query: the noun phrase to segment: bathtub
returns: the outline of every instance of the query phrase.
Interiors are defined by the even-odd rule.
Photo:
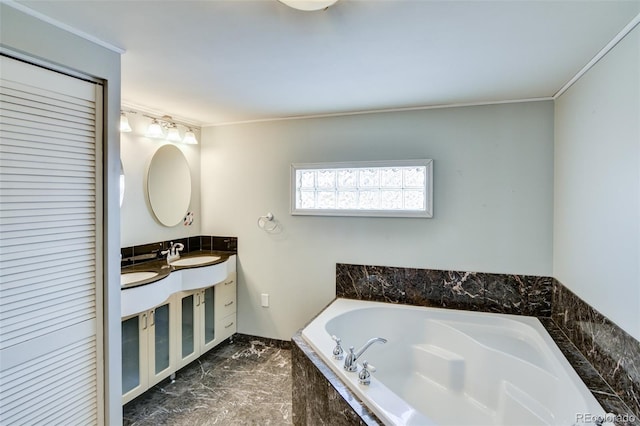
[[[428,308],[344,299],[337,299],[317,316],[302,332],[302,337],[347,386],[387,425],[575,425],[587,420],[605,416],[605,412],[575,372],[540,322],[534,317]],[[344,361],[332,359],[334,344],[333,335],[340,337],[346,355],[349,346],[355,346],[356,351],[373,336],[387,338],[387,344],[375,343],[359,358],[358,365],[366,360],[376,368],[369,385],[358,384],[358,373],[348,373],[343,368]]]

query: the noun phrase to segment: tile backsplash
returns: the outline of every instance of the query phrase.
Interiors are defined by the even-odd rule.
[[[121,248],[121,252],[122,258],[121,263],[121,267],[128,266],[162,258],[160,252],[168,248],[171,242],[176,243],[181,243],[185,246],[182,253],[186,254],[190,252],[201,251],[226,251],[237,252],[237,247],[238,243],[236,237],[206,236],[191,237],[151,243],[128,247]]]

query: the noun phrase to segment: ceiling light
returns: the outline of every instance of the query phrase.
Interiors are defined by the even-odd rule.
[[[188,128],[182,141],[183,143],[188,144],[198,144],[195,134],[192,130],[191,128]]]
[[[164,138],[165,136],[161,125],[158,119],[153,118],[151,123],[148,128],[146,134],[147,137],[152,138]]]
[[[327,9],[330,6],[337,2],[337,0],[278,0],[282,3],[290,7],[298,10],[307,11],[314,11]]]
[[[128,119],[124,111],[121,111],[120,121],[120,125],[119,128],[120,132],[130,132],[133,130],[132,129],[128,121]]]

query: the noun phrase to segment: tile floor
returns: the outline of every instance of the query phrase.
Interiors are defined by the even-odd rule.
[[[292,424],[291,385],[291,353],[289,343],[236,334],[233,343],[224,343],[177,372],[175,383],[165,380],[123,407],[123,425],[128,426],[186,425],[193,426],[216,425],[281,425]]]

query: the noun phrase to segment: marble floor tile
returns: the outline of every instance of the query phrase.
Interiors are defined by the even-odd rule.
[[[165,380],[123,407],[123,426],[187,425],[191,426],[218,425],[281,425],[292,424],[291,378],[291,351],[287,343],[247,336],[237,335],[233,343],[224,343],[176,373],[175,383]]]

